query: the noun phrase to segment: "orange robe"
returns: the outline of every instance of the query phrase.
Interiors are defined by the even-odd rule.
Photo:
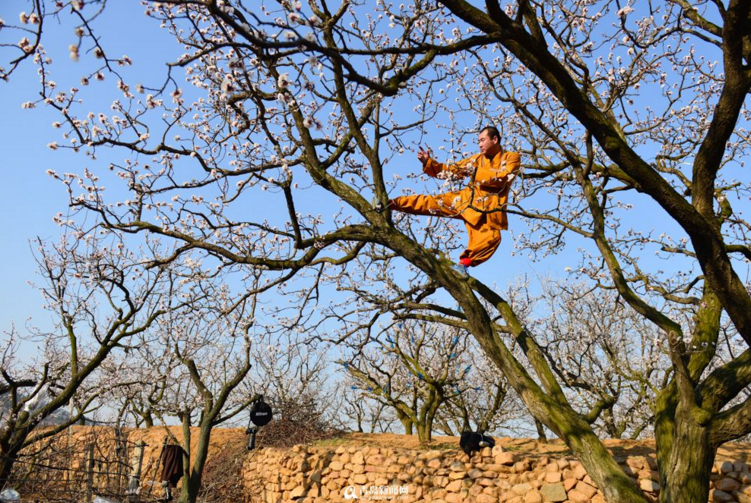
[[[500,231],[508,229],[508,218],[505,210],[511,184],[520,166],[520,157],[518,153],[500,151],[491,160],[482,154],[474,155],[455,164],[443,164],[430,159],[423,165],[423,172],[436,178],[442,171],[461,177],[471,176],[470,183],[462,190],[433,196],[427,195],[419,195],[398,197],[391,201],[391,207],[396,210],[411,214],[440,216],[463,219],[469,234],[469,243],[466,250],[460,255],[460,259],[466,259],[470,266],[475,266],[489,259],[497,249],[501,241]]]

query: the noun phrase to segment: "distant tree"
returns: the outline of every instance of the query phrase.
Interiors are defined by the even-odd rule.
[[[472,345],[465,332],[440,325],[416,321],[396,322],[381,334],[374,343],[360,349],[362,342],[352,338],[348,343],[353,351],[348,358],[341,361],[344,371],[354,383],[352,387],[365,399],[370,399],[390,408],[402,424],[407,434],[417,434],[422,443],[431,441],[433,431],[440,426],[444,433],[451,435],[473,427],[469,424],[474,421],[477,429],[489,430],[502,405],[507,391],[501,382],[489,382],[483,378],[497,379],[497,373],[474,372],[473,367],[488,364]]]
[[[18,344],[19,334],[13,330],[7,340],[0,364],[0,395],[7,407],[0,421],[0,487],[4,487],[9,478],[14,464],[26,447],[57,434],[84,417],[116,383],[106,383],[99,379],[99,370],[111,353],[131,346],[138,335],[149,329],[171,305],[165,294],[169,282],[162,268],[146,270],[135,256],[91,238],[81,241],[70,235],[65,235],[57,245],[46,245],[39,241],[37,261],[42,282],[38,287],[55,324],[51,332],[32,329],[24,338],[39,344],[40,352],[34,357],[23,356]],[[40,425],[72,402],[76,403],[75,412],[64,417],[57,415],[58,423],[51,427],[39,429]]]
[[[535,329],[546,338],[545,351],[562,383],[571,395],[571,399],[592,411],[587,420],[606,437],[638,439],[643,433],[651,438],[657,396],[670,380],[672,372],[667,349],[660,345],[660,332],[620,299],[616,292],[599,289],[588,283],[544,280]]]
[[[195,503],[199,495],[209,450],[210,439],[213,429],[242,414],[258,395],[249,392],[248,375],[252,365],[251,353],[254,341],[249,332],[252,326],[253,299],[236,301],[218,279],[183,275],[186,286],[199,295],[184,309],[172,310],[160,319],[151,332],[143,334],[135,354],[136,363],[146,369],[159,392],[159,397],[149,402],[149,414],[158,418],[163,425],[171,424],[169,418],[176,418],[182,427],[183,475],[178,503]],[[152,389],[147,382],[142,382],[142,389],[150,398]],[[198,441],[192,446],[193,426],[198,427]]]

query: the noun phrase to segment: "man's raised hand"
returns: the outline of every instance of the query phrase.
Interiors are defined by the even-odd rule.
[[[419,160],[424,166],[430,158],[430,154],[428,150],[423,148],[424,147],[419,147],[419,149],[417,155],[418,160]]]

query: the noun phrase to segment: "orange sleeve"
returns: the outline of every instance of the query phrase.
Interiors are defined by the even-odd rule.
[[[473,171],[477,155],[475,155],[453,164],[448,164],[440,163],[431,158],[423,165],[423,172],[432,177],[437,177],[439,173],[447,171],[458,177],[462,178],[472,174],[467,169],[472,169]]]

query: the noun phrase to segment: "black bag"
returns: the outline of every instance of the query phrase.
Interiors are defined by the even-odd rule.
[[[254,401],[250,409],[250,419],[254,425],[258,426],[258,427],[267,425],[271,421],[273,416],[271,407],[261,399]]]
[[[479,452],[482,448],[487,447],[493,448],[495,446],[495,442],[493,438],[476,432],[466,431],[462,433],[460,440],[460,446],[467,455],[471,457],[474,452]]]

